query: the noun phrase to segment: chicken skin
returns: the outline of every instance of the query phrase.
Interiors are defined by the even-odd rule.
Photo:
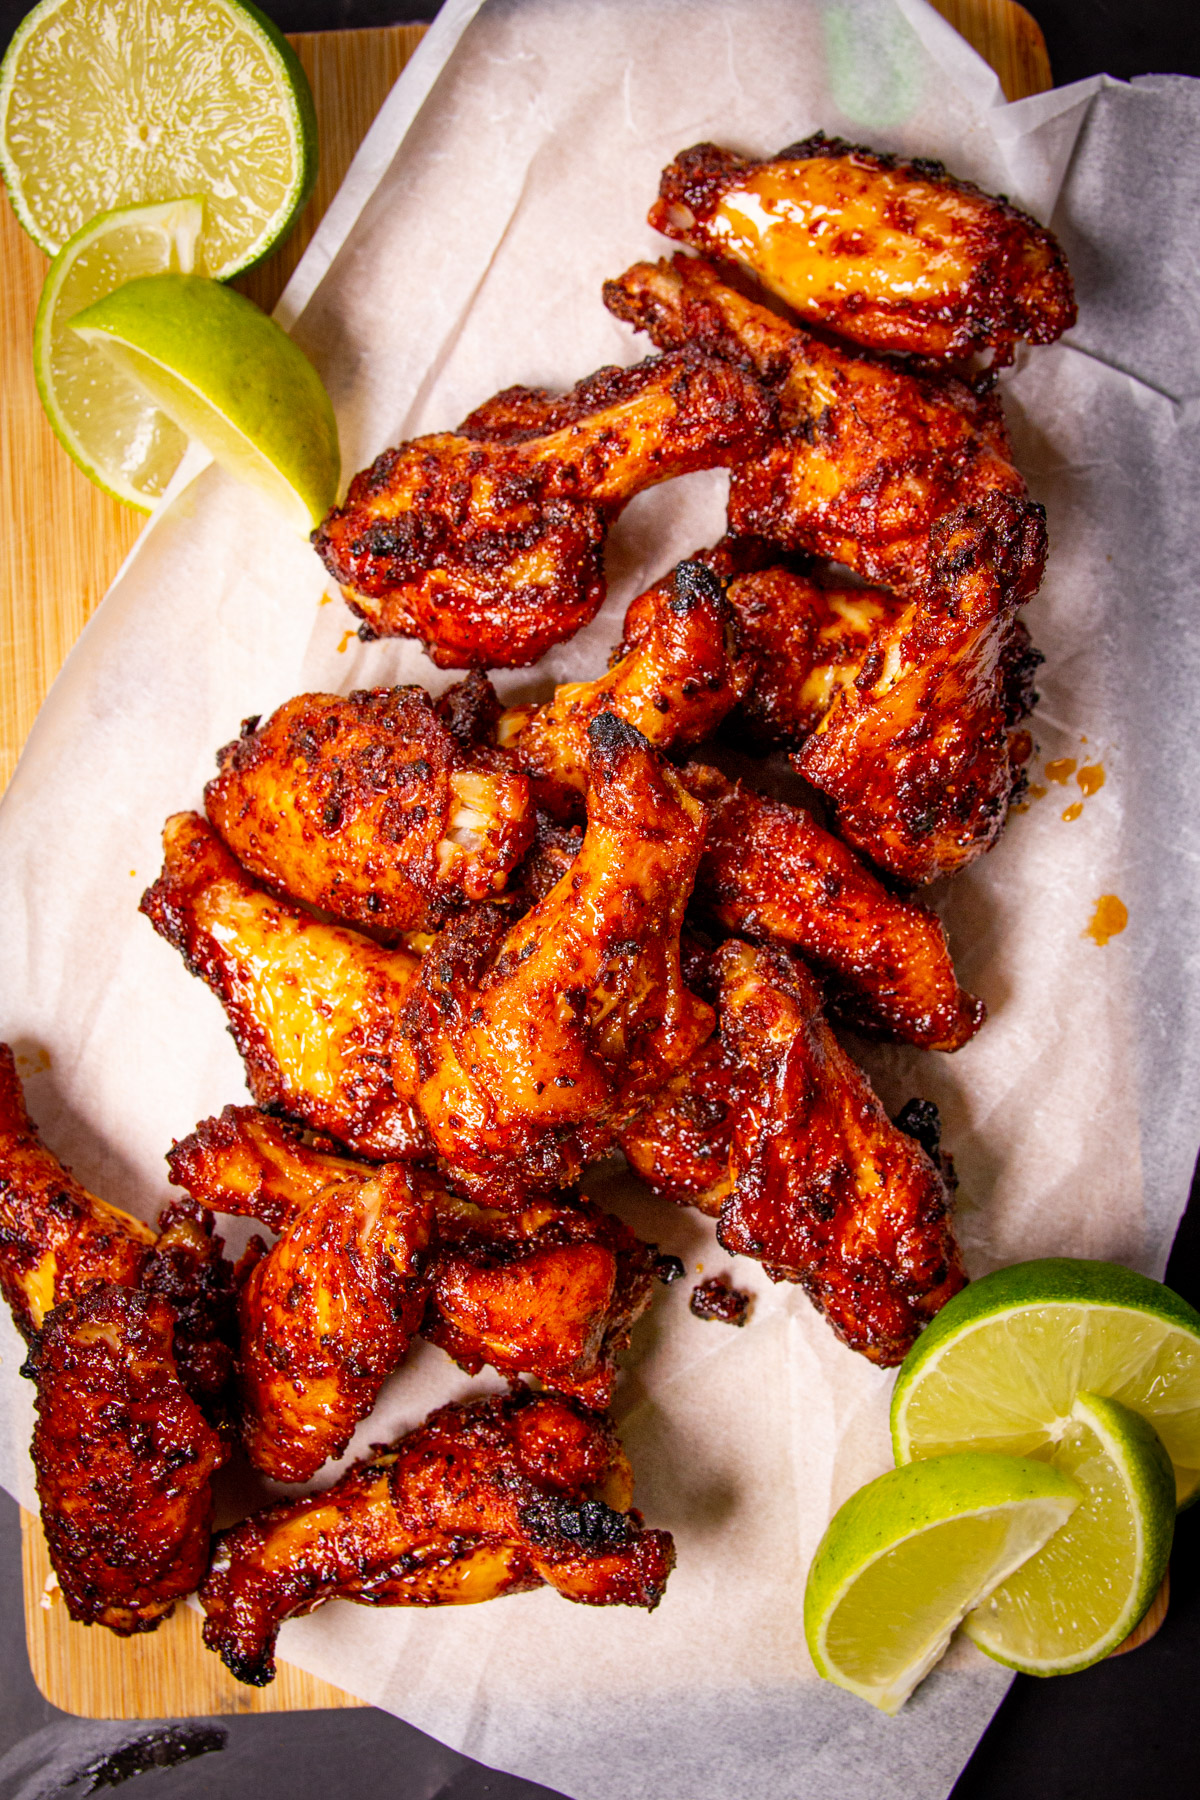
[[[916,376],[869,356],[833,347],[732,289],[706,263],[678,256],[672,264],[638,264],[603,289],[608,309],[664,345],[693,344],[758,375],[779,399],[779,427],[767,449],[739,463],[730,480],[729,531],[844,563],[862,577],[910,595],[927,580],[930,527],[945,513],[994,491],[1021,497],[1025,485],[1014,467],[999,401],[994,392],[982,395],[949,376]]]
[[[273,889],[376,935],[393,938],[406,931],[435,931],[456,909],[499,892],[532,841],[534,824],[527,778],[496,757],[489,766],[465,755],[422,687],[357,691],[348,697],[311,693],[288,701],[263,725],[248,719],[239,738],[219,752],[220,773],[204,791],[209,821],[248,871]]]
[[[211,1478],[229,1452],[180,1381],[173,1352],[174,1314],[166,1299],[131,1288],[106,1283],[54,1308],[37,1338],[24,1372],[37,1382],[37,1413],[32,1450],[48,1548],[72,1619],[102,1624],[121,1636],[152,1630],[201,1581],[208,1563],[213,1510]]]
[[[427,1303],[420,1334],[444,1349],[470,1374],[488,1364],[507,1377],[535,1376],[547,1386],[601,1408],[611,1400],[618,1355],[627,1347],[633,1324],[649,1304],[655,1278],[673,1279],[679,1266],[636,1238],[618,1219],[586,1201],[539,1201],[520,1211],[485,1210],[456,1197],[437,1181],[417,1177],[433,1211],[433,1241],[426,1262]],[[249,1108],[228,1108],[175,1146],[168,1158],[172,1179],[214,1210],[253,1216],[280,1232],[329,1190],[372,1185],[380,1171],[307,1145],[295,1129]]]
[[[855,683],[841,689],[833,705],[792,761],[800,773],[831,800],[840,836],[892,875],[915,886],[954,873],[988,850],[1001,831],[1032,742],[1012,714],[1028,700],[1028,640],[1016,617],[1017,604],[1035,588],[1045,559],[1045,515],[1041,507],[994,495],[939,522],[931,537],[932,585],[878,639]]]
[[[670,1534],[646,1529],[630,1507],[633,1479],[611,1423],[572,1402],[520,1389],[505,1396],[443,1407],[388,1450],[356,1465],[326,1492],[268,1508],[220,1536],[201,1599],[207,1613],[204,1640],[240,1681],[263,1686],[275,1676],[274,1647],[280,1623],[337,1597],[377,1606],[469,1604],[549,1585],[569,1600],[592,1605],[657,1606],[675,1559]]]
[[[708,807],[709,825],[696,883],[695,901],[727,930],[755,941],[796,946],[809,964],[832,977],[836,1011],[847,1022],[871,1034],[945,1052],[958,1049],[977,1032],[987,1015],[983,1003],[959,987],[940,920],[926,906],[894,897],[842,842],[823,829],[804,809],[762,795],[694,762],[680,776],[690,792]]]
[[[602,552],[607,531],[629,499],[650,486],[691,471],[727,466],[760,445],[771,421],[772,403],[758,383],[734,368],[689,349],[626,369],[603,369],[559,404],[529,395],[525,413],[542,408],[545,427],[539,435],[515,434],[504,423],[512,409],[499,407],[494,431],[480,413],[460,432],[423,437],[386,452],[353,480],[344,504],[332,510],[314,536],[317,552],[373,635],[416,637],[439,667],[519,667],[534,663],[553,645],[570,637],[594,616],[604,596]]]
[[[427,954],[405,1012],[405,1034],[417,1072],[416,1096],[430,1134],[458,1189],[481,1204],[521,1207],[528,1193],[573,1184],[584,1165],[606,1146],[616,1123],[688,1060],[713,1028],[712,1010],[682,985],[678,933],[704,840],[705,814],[636,730],[610,712],[601,712],[589,725],[588,823],[578,856],[551,892],[512,927],[498,909],[483,908],[447,929]]]
[[[417,956],[404,949],[385,949],[353,930],[323,923],[300,908],[277,900],[247,876],[208,824],[195,814],[178,814],[168,821],[164,831],[165,860],[162,874],[142,898],[141,911],[221,1000],[246,1067],[248,1084],[258,1104],[279,1110],[334,1136],[359,1153],[378,1160],[430,1157],[433,1150],[415,1107],[412,1059],[397,1033],[398,1019],[420,968]]]
[[[732,940],[717,952],[722,1040],[731,1058],[756,1073],[755,1091],[734,1120],[730,1161],[731,1189],[721,1208],[717,1236],[727,1250],[759,1259],[773,1280],[799,1282],[845,1343],[885,1367],[900,1363],[923,1326],[966,1281],[949,1217],[949,1197],[941,1173],[915,1139],[892,1125],[864,1075],[839,1046],[822,1014],[819,987],[803,966],[779,949],[753,948]]]
[[[619,1134],[619,1144],[630,1167],[658,1197],[717,1218],[732,1187],[730,1156],[736,1120],[758,1090],[758,1076],[753,1067],[740,1063],[730,1052],[719,1031],[705,1043],[689,1065],[672,1078]]]
[[[104,1282],[135,1285],[155,1243],[155,1234],[139,1220],[87,1192],[41,1142],[26,1109],[13,1053],[8,1045],[0,1044],[0,1288],[21,1333],[31,1342],[54,1307]]]
[[[1075,301],[1066,261],[1055,238],[1020,209],[948,174],[941,164],[887,156],[819,134],[756,163],[707,142],[688,149],[666,168],[648,222],[665,235],[749,271],[804,319],[866,346],[930,358],[963,357],[990,348],[1001,362],[1010,360],[1015,339],[1050,344],[1075,322]]]
[[[718,577],[701,562],[682,562],[669,580],[650,591],[636,646],[599,679],[561,686],[546,705],[512,709],[500,718],[497,737],[533,780],[538,804],[561,816],[572,816],[587,792],[588,725],[603,710],[617,714],[660,750],[677,749],[700,742],[714,730],[748,686],[751,665],[737,654],[733,620]]]

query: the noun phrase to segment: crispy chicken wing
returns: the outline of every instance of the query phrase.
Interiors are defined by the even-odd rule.
[[[719,1031],[704,1044],[688,1066],[675,1075],[621,1131],[618,1142],[631,1168],[659,1198],[689,1206],[717,1218],[731,1189],[730,1156],[736,1120],[758,1090],[757,1071],[732,1056]]]
[[[666,168],[648,222],[663,234],[748,270],[805,318],[862,344],[929,357],[960,357],[991,348],[1006,362],[1018,337],[1036,344],[1051,343],[1076,321],[1072,282],[1061,249],[1053,235],[1012,205],[948,174],[940,163],[887,156],[818,134],[757,163],[705,142],[685,151]]]
[[[350,929],[323,923],[301,909],[277,900],[249,878],[203,818],[180,813],[166,823],[164,872],[143,897],[140,909],[222,1001],[244,1062],[251,1091],[258,1104],[278,1109],[376,1159],[432,1156],[431,1146],[415,1109],[411,1058],[396,1034],[399,1015],[419,969],[418,957],[403,949],[385,949]]]
[[[560,882],[515,925],[487,907],[446,930],[426,956],[405,1012],[405,1031],[418,1072],[417,1099],[435,1144],[462,1190],[483,1203],[520,1207],[527,1192],[568,1185],[608,1140],[609,1128],[691,1057],[712,1027],[712,1011],[685,988],[679,971],[679,930],[703,842],[704,813],[636,730],[610,712],[602,712],[589,725],[588,824],[578,856]]]
[[[602,547],[607,530],[627,502],[643,489],[689,471],[728,465],[759,445],[771,420],[772,403],[759,384],[727,365],[689,349],[627,369],[603,369],[562,402],[541,401],[544,429],[536,436],[479,423],[480,413],[460,432],[424,437],[386,452],[352,481],[346,501],[328,515],[314,538],[319,555],[375,635],[417,637],[440,667],[528,665],[591,620],[603,599]]]
[[[732,616],[724,599],[721,581],[702,562],[679,563],[669,583],[660,583],[644,598],[638,643],[604,675],[595,680],[560,686],[546,705],[510,709],[498,722],[498,742],[513,752],[520,766],[534,779],[538,804],[570,817],[586,793],[589,746],[587,731],[591,720],[604,710],[617,714],[662,751],[698,743],[711,733],[745,690],[751,674],[750,664],[738,655]]]
[[[355,692],[348,696],[305,694],[282,705],[264,725],[248,719],[240,737],[219,753],[220,774],[205,789],[209,820],[248,871],[280,892],[378,935],[434,930],[463,905],[498,893],[533,839],[533,815],[527,778],[495,755],[489,765],[466,755],[422,687],[397,687]]]
[[[325,1492],[259,1512],[221,1536],[201,1597],[206,1611],[205,1640],[242,1682],[262,1686],[274,1677],[273,1649],[280,1624],[337,1596],[380,1606],[467,1604],[549,1584],[566,1598],[586,1604],[656,1606],[674,1562],[673,1542],[667,1532],[647,1530],[631,1507],[631,1472],[609,1421],[567,1400],[519,1390],[506,1396],[444,1407],[387,1451],[357,1465]]]
[[[173,1352],[174,1314],[165,1298],[108,1282],[54,1308],[37,1338],[24,1371],[37,1385],[37,1414],[32,1449],[48,1549],[72,1619],[102,1624],[122,1636],[153,1629],[180,1598],[197,1588],[208,1564],[213,1507],[210,1477],[226,1458],[228,1448],[181,1383]]]
[[[779,428],[767,449],[745,460],[733,471],[729,504],[729,530],[842,562],[864,577],[909,594],[928,578],[929,529],[944,513],[993,491],[1023,496],[1024,483],[1014,467],[997,395],[980,395],[951,377],[912,375],[871,357],[833,347],[728,287],[714,270],[694,258],[676,257],[673,264],[638,264],[603,289],[608,308],[664,346],[690,342],[756,373],[779,397]]]
[[[773,1280],[799,1281],[847,1345],[886,1367],[900,1362],[924,1325],[965,1281],[949,1215],[949,1197],[940,1172],[916,1140],[892,1125],[865,1077],[840,1047],[822,1015],[819,988],[803,967],[780,948],[751,948],[732,939],[717,952],[722,1040],[730,1057],[756,1075],[755,1090],[734,1120],[730,1168],[732,1187],[721,1208],[717,1234],[725,1249],[759,1259]]]
[[[694,898],[728,930],[758,942],[779,942],[797,947],[807,962],[834,978],[835,1009],[847,1022],[869,1032],[927,1048],[956,1051],[976,1033],[987,1015],[983,1003],[959,987],[940,920],[926,906],[894,897],[842,842],[823,829],[803,808],[766,797],[695,762],[681,773],[685,786],[709,808],[709,823]]]
[[[594,1406],[608,1405],[616,1378],[616,1357],[627,1345],[633,1324],[649,1304],[655,1278],[673,1279],[679,1266],[636,1238],[619,1220],[585,1200],[538,1201],[519,1211],[484,1210],[451,1194],[440,1182],[418,1178],[433,1210],[433,1241],[427,1263],[428,1300],[420,1334],[446,1350],[470,1374],[488,1364],[507,1376],[531,1375]],[[249,1108],[228,1108],[219,1118],[207,1120],[169,1153],[170,1177],[213,1209],[252,1216],[281,1232],[326,1192],[371,1184],[380,1171],[306,1145],[296,1130]]]
[[[839,833],[882,868],[915,885],[955,872],[988,849],[1000,833],[1031,742],[1026,732],[1014,730],[1014,711],[1028,701],[1028,639],[1016,618],[1016,606],[1036,585],[1045,557],[1045,514],[1040,506],[994,495],[937,523],[931,538],[932,585],[881,633],[855,683],[842,688],[830,710],[793,759],[798,771],[832,801]]]

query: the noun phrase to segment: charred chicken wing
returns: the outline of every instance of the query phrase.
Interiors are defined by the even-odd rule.
[[[743,461],[732,474],[729,505],[729,530],[839,561],[865,578],[908,593],[928,578],[928,533],[942,514],[993,491],[1022,496],[1025,483],[1014,468],[998,397],[979,394],[952,378],[909,375],[882,361],[833,347],[735,291],[702,261],[677,256],[672,264],[638,264],[604,290],[609,309],[662,344],[693,343],[757,374],[779,398],[779,428],[766,450]]]
[[[772,403],[759,384],[730,366],[688,349],[626,369],[604,369],[558,406],[537,395],[545,425],[540,435],[515,434],[503,425],[511,410],[502,408],[494,429],[469,420],[463,432],[423,437],[386,452],[352,482],[345,502],[329,514],[315,536],[317,552],[374,635],[417,637],[440,667],[528,665],[589,622],[603,599],[602,548],[607,531],[626,503],[645,488],[690,471],[728,465],[760,445],[771,419]]]
[[[205,790],[208,819],[247,870],[279,892],[378,935],[434,930],[465,904],[497,893],[532,842],[533,818],[527,779],[495,756],[491,766],[467,756],[421,687],[356,691],[347,698],[311,693],[288,701],[263,725],[247,720],[240,737],[219,753],[220,774]]]
[[[609,1421],[565,1399],[518,1390],[506,1396],[444,1407],[387,1451],[357,1465],[327,1491],[261,1511],[220,1537],[201,1599],[207,1612],[204,1639],[241,1681],[262,1686],[275,1676],[274,1646],[280,1623],[338,1596],[376,1606],[468,1604],[549,1584],[567,1598],[584,1604],[656,1606],[674,1562],[673,1542],[667,1532],[647,1530],[631,1507],[630,1469]]]
[[[940,164],[887,156],[819,134],[756,163],[706,142],[683,152],[665,171],[649,223],[663,234],[750,271],[802,316],[858,343],[929,357],[961,357],[990,348],[1006,362],[1018,337],[1039,345],[1056,340],[1075,320],[1074,293],[1065,260],[1055,237],[1016,207],[948,174]]]

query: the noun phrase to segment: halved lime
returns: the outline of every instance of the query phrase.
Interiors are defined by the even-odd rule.
[[[1081,1501],[1081,1491],[1072,1479],[1047,1464],[982,1452],[929,1459],[888,1473],[856,1492],[836,1513],[816,1552],[807,1580],[804,1613],[806,1640],[818,1673],[892,1715],[944,1653],[959,1621],[1059,1532]]]
[[[121,500],[147,511],[161,494],[186,448],[186,434],[147,398],[145,391],[115,369],[107,356],[68,327],[75,315],[128,279],[165,271],[191,271],[203,219],[203,203],[196,198],[112,211],[90,222],[57,254],[44,285],[34,329],[34,369],[41,401],[60,443],[93,481]]]
[[[995,1659],[1027,1673],[1044,1676],[1073,1672],[1097,1662],[1126,1639],[1148,1608],[1165,1574],[1172,1543],[1175,1513],[1175,1484],[1171,1463],[1154,1430],[1141,1415],[1109,1399],[1080,1392],[1051,1457],[1053,1466],[1076,1481],[1085,1499],[1061,1530],[968,1616],[963,1628],[978,1646]]]
[[[1044,1259],[1000,1269],[963,1289],[939,1313],[903,1362],[893,1396],[891,1416],[894,1453],[899,1464],[956,1450],[993,1450],[1022,1456],[1043,1453],[1063,1436],[1077,1393],[1084,1391],[1114,1399],[1149,1420],[1174,1464],[1178,1502],[1183,1505],[1200,1490],[1200,1315],[1168,1287],[1117,1265],[1086,1260]]]
[[[306,534],[324,516],[336,497],[339,469],[337,428],[330,400],[312,364],[279,326],[238,292],[198,275],[158,274],[131,280],[74,316],[70,328],[110,357],[116,369],[143,389],[149,398],[238,478],[259,489]]]
[[[208,273],[225,280],[263,258],[290,227],[316,181],[317,125],[309,85],[295,54],[273,24],[245,0],[43,0],[20,24],[0,68],[0,168],[19,221],[44,251],[54,256],[94,215],[121,207],[201,194],[207,201]]]

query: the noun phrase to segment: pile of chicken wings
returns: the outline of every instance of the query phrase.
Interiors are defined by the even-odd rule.
[[[1019,614],[1043,573],[1046,524],[1013,464],[995,379],[1020,338],[1049,343],[1074,321],[1072,286],[1058,245],[1034,220],[929,162],[907,162],[818,136],[759,163],[701,144],[666,168],[650,222],[688,250],[606,282],[603,302],[657,350],[635,368],[603,368],[563,396],[510,387],[452,430],[398,445],[356,477],[313,541],[370,636],[416,636],[438,666],[466,673],[436,699],[419,686],[297,696],[221,751],[200,812],[167,821],[164,866],[140,908],[223,1006],[255,1104],[228,1106],[168,1153],[175,1199],[153,1231],[81,1188],[37,1139],[9,1052],[0,1053],[0,1285],[29,1344],[38,1413],[33,1449],[49,1546],[72,1617],[123,1633],[147,1630],[198,1587],[210,1645],[243,1682],[268,1682],[279,1624],[338,1595],[376,1606],[461,1604],[547,1584],[577,1603],[655,1606],[675,1551],[632,1507],[632,1472],[605,1412],[635,1321],[680,1268],[580,1191],[589,1165],[619,1150],[656,1196],[714,1216],[721,1245],[802,1288],[847,1346],[892,1366],[965,1277],[951,1224],[952,1172],[928,1101],[890,1119],[835,1028],[952,1053],[984,1025],[984,1005],[959,986],[940,919],[914,892],[991,847],[1024,777],[1037,655]],[[633,599],[609,668],[537,705],[504,708],[484,671],[531,664],[590,620],[604,597],[604,537],[624,505],[647,486],[715,466],[730,470],[727,532]],[[470,1371],[497,1370],[508,1393],[448,1406],[323,1489],[273,1505],[214,1535],[213,1476],[236,1450],[273,1481],[306,1484],[340,1456],[418,1334]],[[248,1216],[265,1230],[233,1266],[214,1232],[215,1214]],[[788,761],[796,799],[776,796]]]

